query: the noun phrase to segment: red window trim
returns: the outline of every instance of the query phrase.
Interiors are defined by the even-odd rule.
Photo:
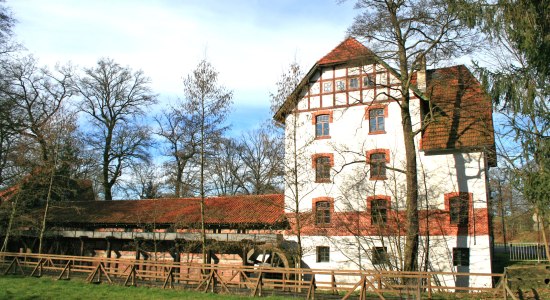
[[[329,123],[333,123],[333,111],[331,110],[321,110],[312,113],[312,125],[316,125],[316,117],[320,115],[329,115]]]
[[[388,216],[389,217],[391,209],[391,196],[383,195],[376,195],[372,196],[368,196],[367,199],[367,212],[369,217],[371,216],[372,212],[372,201],[375,200],[386,200],[387,202],[386,210],[387,208],[387,214],[386,216],[389,220]],[[372,223],[372,219],[370,223],[371,225]]]
[[[313,222],[317,227],[329,227],[331,226],[333,222],[334,212],[334,198],[330,197],[318,197],[312,199],[312,207],[314,219]],[[326,224],[317,224],[316,221],[316,216],[317,218],[316,211],[316,206],[317,202],[328,202],[329,204],[330,218],[330,223]]]
[[[386,120],[388,117],[388,105],[386,104],[371,104],[365,108],[365,120],[370,121],[370,111],[376,109],[383,109],[383,115]],[[384,130],[370,131],[370,129],[368,135],[384,134],[387,132]],[[387,126],[387,122],[385,122],[386,124]]]
[[[471,212],[473,208],[473,193],[469,192],[453,192],[449,193],[445,193],[444,196],[445,207],[445,211],[449,212],[447,220],[448,226],[457,227],[463,226],[459,223],[455,224],[451,223],[450,204],[450,199],[455,197],[466,196],[468,197],[468,219],[472,218]]]
[[[388,149],[373,149],[366,152],[366,163],[369,164],[370,164],[370,156],[373,154],[377,154],[381,153],[385,154],[386,161],[386,165],[390,163],[390,150]],[[372,181],[381,180],[386,180],[387,178],[387,176],[376,176],[372,177],[372,176],[368,178]]]
[[[347,77],[348,92],[349,91],[356,91],[361,89],[362,87],[362,81],[361,83],[362,76],[358,74],[356,75],[352,75]],[[352,79],[357,79],[358,81],[358,86],[354,88],[352,88],[350,83]]]
[[[330,166],[333,167],[334,165],[334,154],[332,153],[318,153],[312,155],[312,167],[315,171],[316,170],[316,166],[317,162],[316,163],[317,158],[322,157],[328,157],[330,162]],[[330,178],[329,180],[315,180],[316,183],[329,183],[331,182]]]
[[[370,213],[371,205],[371,201],[374,200],[387,200],[388,202],[388,207],[387,205],[388,210],[391,209],[391,196],[383,195],[374,195],[372,196],[368,196],[367,198],[367,202],[369,211]]]
[[[314,131],[315,131],[316,121],[316,117],[320,115],[328,115],[329,117],[329,124],[332,123],[333,123],[333,111],[331,110],[321,110],[312,113],[312,123],[314,127]],[[329,135],[317,136],[315,136],[315,140],[329,139],[331,138],[330,133]]]

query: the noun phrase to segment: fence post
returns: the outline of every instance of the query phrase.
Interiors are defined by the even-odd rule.
[[[427,278],[428,290],[428,299],[432,299],[432,287],[431,283],[432,279],[432,276],[428,274]]]

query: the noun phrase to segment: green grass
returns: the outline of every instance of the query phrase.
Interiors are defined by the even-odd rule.
[[[252,297],[195,292],[180,290],[164,290],[159,288],[137,287],[127,287],[105,284],[92,284],[79,280],[73,279],[69,281],[46,278],[40,278],[16,276],[0,276],[0,299],[84,299],[122,299],[126,300],[165,299],[213,299],[236,300],[252,299]],[[289,298],[271,296],[260,299],[278,300],[289,299]]]

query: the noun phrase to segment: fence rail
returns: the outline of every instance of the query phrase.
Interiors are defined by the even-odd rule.
[[[538,261],[538,262],[547,260],[544,244],[538,243],[515,243],[499,244],[495,243],[495,250],[502,252],[508,253],[510,261]]]
[[[252,266],[204,264],[164,261],[159,261],[55,255],[43,255],[27,253],[0,253],[0,266],[5,274],[20,274],[28,276],[54,276],[61,280],[77,276],[95,283],[106,282],[124,285],[154,285],[164,288],[191,288],[202,291],[236,293],[249,293],[253,296],[260,296],[266,292],[280,294],[290,293],[294,295],[301,294],[307,299],[328,297],[346,299],[350,297],[364,299],[368,295],[384,299],[389,295],[414,295],[418,298],[431,298],[433,293],[448,292],[475,292],[486,293],[486,297],[502,297],[504,289],[482,286],[443,286],[438,278],[449,276],[456,278],[463,276],[467,278],[478,277],[487,277],[498,280],[502,278],[502,274],[431,272],[360,271],[356,270],[339,270],[279,268]]]

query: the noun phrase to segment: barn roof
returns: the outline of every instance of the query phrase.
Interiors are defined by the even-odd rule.
[[[145,224],[154,224],[175,225],[181,227],[192,227],[200,223],[200,198],[165,198],[163,199],[108,201],[64,202],[51,209],[48,222],[60,226],[116,226],[121,227],[130,226],[139,226]],[[212,197],[205,199],[205,224],[209,226],[232,225],[239,227],[254,226],[281,226],[287,223],[284,214],[284,196],[280,194],[270,194],[268,195],[251,195]]]

